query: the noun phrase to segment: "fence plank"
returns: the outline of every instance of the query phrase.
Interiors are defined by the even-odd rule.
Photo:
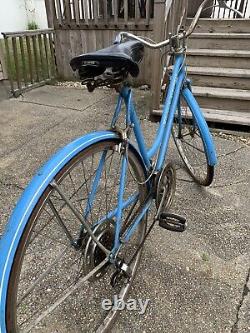
[[[24,82],[25,86],[27,86],[28,85],[26,64],[25,61],[25,54],[24,50],[23,37],[19,37],[19,41],[22,61],[22,65],[23,69],[22,67]]]
[[[114,8],[114,22],[116,28],[118,25],[118,0],[113,0]]]
[[[63,0],[64,7],[63,10],[63,16],[66,23],[69,28],[71,25],[71,16],[70,1],[68,0]]]
[[[135,25],[137,26],[139,22],[140,16],[139,1],[140,0],[135,0]]]
[[[17,46],[16,37],[12,37],[11,40],[12,38],[13,55],[15,64],[16,76],[18,89],[21,89],[21,80],[20,71],[18,55]]]
[[[128,16],[128,0],[124,0],[124,22],[125,26],[127,26],[128,20],[129,19]]]
[[[80,26],[80,11],[79,4],[79,0],[74,0],[75,17],[75,21],[77,26]]]
[[[98,9],[97,2],[98,1],[94,0],[93,5],[93,16],[95,25],[98,26]]]
[[[146,26],[149,26],[151,13],[150,14],[151,4],[151,0],[146,0]]]
[[[25,37],[27,50],[28,58],[29,75],[29,79],[32,85],[33,81],[34,83],[33,69],[32,54],[30,41],[31,37],[29,36],[27,36]]]
[[[88,25],[89,24],[88,15],[88,9],[87,2],[88,1],[84,0],[83,5],[84,5],[83,9],[84,7],[84,16],[85,24]]]
[[[34,63],[35,75],[35,79],[38,83],[39,79],[39,75],[38,64],[38,59],[37,44],[37,40],[36,36],[33,35],[31,38],[32,40],[33,51],[34,57]]]
[[[70,16],[71,26],[74,27],[76,26],[76,13],[75,4],[75,0],[68,0],[69,2],[70,12]]]
[[[10,56],[9,43],[9,39],[6,37],[4,37],[5,47],[6,56],[7,60],[8,72],[9,81],[11,86],[11,91],[14,92],[14,85],[13,78],[11,70]]]
[[[53,2],[55,1],[45,0],[45,5],[47,16],[48,27],[52,28],[54,25],[55,18],[54,15],[55,12],[52,7],[55,3]]]
[[[108,11],[107,4],[108,6],[107,1],[108,0],[103,0],[103,17],[105,26],[109,25],[108,24]]]
[[[48,78],[52,77],[51,76],[51,74],[49,62],[48,44],[48,39],[46,34],[44,34],[42,35],[43,39],[43,42],[45,54],[46,65],[47,77]]]
[[[5,56],[4,51],[2,45],[2,43],[0,43],[0,62],[2,67],[2,71],[3,79],[8,79],[6,64]]]
[[[53,54],[55,51],[56,66],[58,73],[59,78],[63,78],[64,68],[64,57],[65,51],[61,42],[64,36],[65,32],[64,30],[56,30],[56,31],[54,39],[53,41],[50,35],[49,41],[51,56],[53,59]],[[54,49],[54,45],[55,43],[55,47]]]
[[[39,34],[37,38],[38,38],[38,49],[40,58],[40,62],[41,66],[39,69],[41,69],[41,78],[45,79],[45,70],[44,61],[43,52],[42,41],[41,34]]]
[[[88,5],[89,13],[89,17],[92,21],[93,19],[93,0],[88,0]]]
[[[60,0],[56,0],[56,4],[58,19],[59,26],[62,26],[63,18],[61,6],[61,2]],[[54,16],[56,16],[55,14]]]

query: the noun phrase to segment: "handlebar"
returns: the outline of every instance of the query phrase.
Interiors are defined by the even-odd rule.
[[[204,0],[203,2],[198,9],[198,10],[190,26],[186,32],[182,32],[177,34],[166,40],[158,43],[151,43],[147,41],[141,37],[139,37],[131,33],[126,32],[122,32],[117,35],[115,42],[119,44],[122,40],[124,36],[125,37],[139,41],[147,47],[153,49],[158,49],[169,45],[171,41],[171,39],[177,38],[181,40],[190,36],[193,32],[200,18],[201,14],[209,0]],[[242,15],[243,14],[227,5],[228,0],[218,0],[219,5],[215,5],[207,8],[205,9],[212,8],[217,7],[217,6],[226,8],[231,10],[235,12],[239,15],[242,16]]]

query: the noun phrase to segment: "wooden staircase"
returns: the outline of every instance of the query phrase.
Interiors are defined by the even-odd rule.
[[[188,76],[192,81],[193,91],[199,103],[203,109],[206,119],[212,122],[250,126],[250,19],[201,19],[195,31],[188,41],[187,61],[188,67]],[[187,19],[187,27],[190,23],[190,19]]]

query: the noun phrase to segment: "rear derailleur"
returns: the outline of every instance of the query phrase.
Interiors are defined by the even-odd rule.
[[[130,279],[132,275],[132,271],[131,267],[124,262],[124,260],[117,258],[115,262],[116,271],[112,274],[110,283],[113,288],[121,282],[125,280],[128,282]]]

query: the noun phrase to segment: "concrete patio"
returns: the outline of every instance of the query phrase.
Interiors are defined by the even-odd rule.
[[[151,299],[146,315],[141,316],[134,312],[123,312],[113,332],[224,333],[250,333],[250,327],[250,210],[250,139],[245,137],[215,134],[214,138],[216,143],[219,159],[215,181],[211,187],[206,189],[196,186],[182,169],[178,167],[177,176],[177,191],[173,211],[185,215],[188,220],[188,230],[182,234],[175,234],[156,227],[149,238],[145,246],[144,256],[131,294],[134,298]],[[8,218],[18,198],[38,168],[57,150],[73,139],[90,131],[108,127],[111,119],[115,95],[104,89],[97,90],[91,95],[85,89],[57,86],[45,86],[29,92],[17,99],[11,99],[0,102],[0,231],[2,233]],[[146,107],[140,114],[147,142],[151,143],[158,125],[147,120],[148,111],[147,107],[148,93],[139,91],[138,105]],[[182,164],[172,141],[168,159],[173,161],[178,165]]]

